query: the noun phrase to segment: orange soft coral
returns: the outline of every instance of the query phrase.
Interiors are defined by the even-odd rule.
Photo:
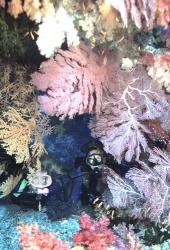
[[[90,218],[90,216],[83,212],[79,219],[79,223],[81,230],[81,231],[77,233],[73,236],[73,240],[76,245],[81,245],[87,247],[88,250],[104,250],[108,249],[108,246],[112,245],[115,239],[115,235],[113,233],[109,228],[108,230],[109,221],[107,217],[105,216],[101,217],[99,221],[96,221]]]
[[[64,250],[68,250],[70,249],[68,245],[60,240],[60,239],[55,238],[55,234],[51,232],[42,232],[37,225],[31,225],[33,224],[29,225],[25,225],[19,226],[16,228],[18,229],[20,233],[19,238],[19,243],[22,250]]]

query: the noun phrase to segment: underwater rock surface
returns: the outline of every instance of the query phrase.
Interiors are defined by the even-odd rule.
[[[73,216],[68,219],[69,220],[64,220],[52,222],[50,221],[45,213],[32,210],[22,211],[18,206],[5,203],[1,200],[0,207],[0,242],[1,244],[0,249],[7,250],[20,250],[20,248],[18,242],[18,230],[17,232],[16,227],[17,225],[28,224],[38,224],[41,229],[48,232],[54,232],[56,233],[56,237],[69,242],[70,246],[72,243],[69,239],[78,231],[79,231],[78,217],[77,216]]]

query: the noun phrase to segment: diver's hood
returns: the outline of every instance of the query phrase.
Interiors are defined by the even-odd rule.
[[[99,141],[94,141],[96,140],[92,141],[91,141],[85,144],[81,147],[81,151],[85,153],[87,153],[92,150],[98,149],[102,150],[103,148],[103,144]]]

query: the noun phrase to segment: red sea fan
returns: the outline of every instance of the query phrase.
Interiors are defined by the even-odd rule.
[[[90,218],[90,216],[83,212],[79,219],[79,223],[81,230],[81,231],[75,234],[72,239],[76,245],[81,245],[87,247],[88,250],[107,250],[110,245],[114,242],[115,238],[115,236],[111,230],[107,228],[109,224],[109,222],[108,218],[104,216],[99,219],[99,221],[96,221]]]
[[[37,225],[23,225],[16,228],[20,231],[19,239],[19,243],[22,250],[64,250],[68,250],[70,249],[68,245],[60,240],[60,239],[55,238],[55,234],[51,232],[42,232]]]
[[[105,67],[99,64],[99,60],[98,56],[94,53],[87,47],[82,44],[78,48],[67,51],[59,50],[54,59],[50,59],[46,61],[41,64],[40,70],[32,75],[32,80],[33,84],[38,88],[36,89],[43,91],[44,95],[39,96],[38,99],[40,105],[40,109],[47,114],[52,116],[55,115],[62,120],[66,117],[73,118],[77,114],[90,113],[94,113],[99,114],[101,109],[102,89],[102,85],[105,80]]]

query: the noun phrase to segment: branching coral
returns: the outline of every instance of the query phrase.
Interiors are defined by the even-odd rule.
[[[90,218],[90,216],[83,212],[79,219],[79,223],[81,230],[81,231],[77,233],[73,236],[73,240],[76,245],[81,245],[87,247],[88,250],[106,250],[114,241],[115,240],[115,236],[111,230],[107,228],[109,224],[109,222],[108,218],[104,216],[99,219],[101,220],[97,221],[96,221]]]
[[[108,188],[103,196],[107,203],[109,202],[113,207],[119,208],[126,209],[131,216],[135,216],[140,218],[143,217],[149,218],[149,219],[154,221],[158,221],[166,217],[169,211],[170,203],[170,182],[169,184],[170,176],[170,159],[169,155],[164,152],[156,150],[150,155],[150,161],[156,164],[153,169],[149,168],[146,164],[142,163],[142,169],[133,168],[129,170],[123,179],[111,170],[109,168],[107,175],[107,180]]]
[[[51,232],[47,232],[47,233],[41,231],[37,225],[23,225],[16,228],[20,231],[19,239],[19,243],[22,250],[34,250],[32,249],[41,250],[68,250],[70,249],[68,245],[55,237],[55,234]]]
[[[50,116],[55,115],[61,119],[63,119],[68,116],[69,118],[73,118],[76,114],[91,113],[95,112],[95,113],[99,114],[101,109],[102,93],[102,85],[105,80],[105,67],[99,64],[99,57],[95,54],[87,47],[82,44],[79,48],[73,49],[71,51],[67,51],[59,50],[57,54],[54,59],[51,59],[42,63],[40,70],[32,75],[32,83],[40,90],[44,92],[44,94],[38,97],[38,102],[39,100],[41,110]]]

